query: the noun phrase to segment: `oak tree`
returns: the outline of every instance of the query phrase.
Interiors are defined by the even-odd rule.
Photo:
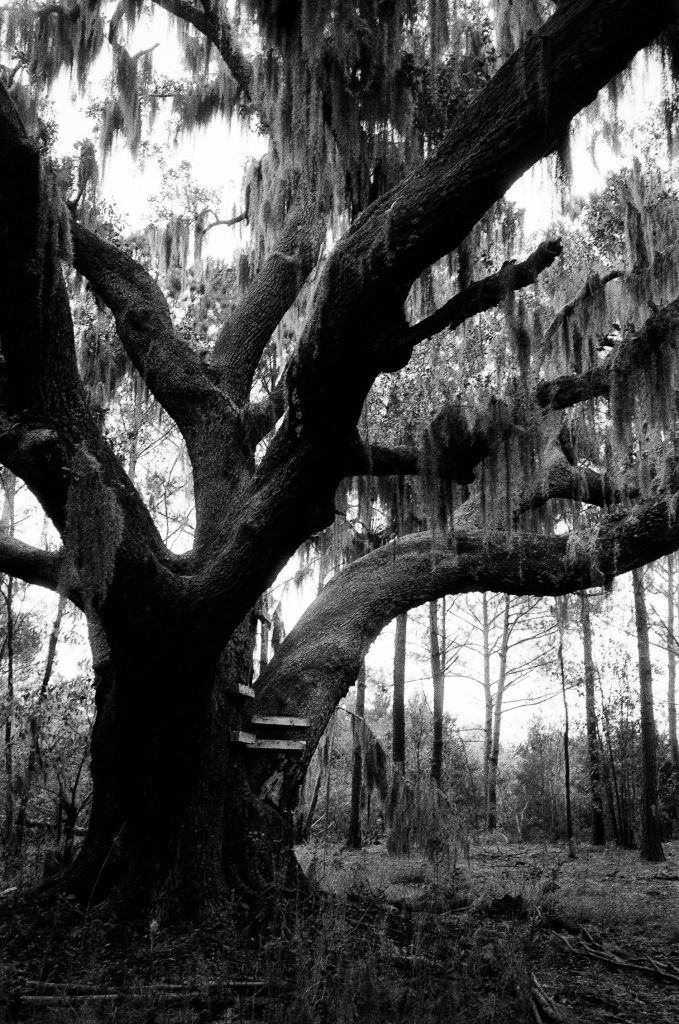
[[[679,312],[669,216],[649,229],[649,219],[672,204],[646,203],[641,167],[626,196],[627,265],[576,284],[550,331],[523,294],[561,255],[557,239],[489,274],[482,241],[499,221],[505,192],[534,163],[564,148],[571,119],[664,32],[667,75],[672,74],[675,0],[572,0],[568,3],[496,3],[497,50],[483,4],[379,0],[250,0],[242,5],[257,33],[240,32],[227,4],[210,0],[153,0],[178,23],[194,79],[188,88],[152,86],[151,53],[128,53],[122,31],[144,8],[143,0],[122,0],[113,11],[98,0],[43,4],[20,1],[3,12],[0,100],[0,461],[28,485],[62,537],[62,548],[51,554],[10,536],[0,537],[0,570],[64,593],[89,616],[97,687],[91,768],[94,792],[87,839],[62,883],[90,904],[207,913],[237,887],[255,894],[291,861],[288,816],[307,763],[335,706],[356,679],[369,643],[386,624],[412,607],[455,593],[559,594],[599,584],[679,547],[676,462],[672,445],[674,348]],[[245,212],[256,242],[247,287],[206,353],[176,328],[159,282],[126,248],[100,233],[85,218],[78,184],[66,195],[47,154],[35,96],[66,66],[80,83],[104,47],[112,50],[114,85],[101,110],[103,148],[120,132],[137,149],[145,115],[168,92],[188,128],[218,114],[256,117],[271,146],[247,182]],[[193,547],[181,555],[171,551],[104,432],[78,363],[65,269],[72,265],[112,315],[119,340],[132,366],[183,437],[192,471],[196,521]],[[299,547],[334,525],[337,495],[367,487],[395,525],[337,573],[274,652],[249,699],[258,600]],[[390,378],[455,327],[429,351],[448,352],[435,406],[414,434],[384,399]],[[302,294],[306,310],[295,322],[293,348],[273,387],[263,387],[259,371],[275,330]],[[237,742],[266,718],[304,719],[304,751]],[[418,304],[430,267],[450,258],[449,297],[434,308]],[[485,330],[460,326],[502,304],[505,324],[491,353]],[[493,381],[465,399],[473,358],[495,361]],[[381,432],[370,434],[365,411],[373,403],[387,410]],[[627,316],[615,321],[609,292],[622,283]],[[598,510],[590,521],[566,513],[570,502]],[[186,238],[177,225],[164,239],[167,252]],[[603,443],[598,427],[610,415],[613,444]],[[300,726],[287,724],[281,739],[298,738]],[[329,227],[334,245],[321,254]]]

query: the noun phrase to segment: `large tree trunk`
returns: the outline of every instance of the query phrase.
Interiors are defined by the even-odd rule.
[[[633,572],[633,584],[639,659],[641,738],[641,839],[640,846],[642,860],[660,861],[665,860],[661,840],[662,835],[658,807],[657,741],[654,714],[648,621],[645,600],[643,571],[637,568]]]
[[[255,618],[250,616],[236,632],[216,666],[207,659],[201,664],[198,641],[183,637],[184,657],[166,637],[165,649],[159,642],[148,656],[127,656],[102,642],[95,662],[97,715],[92,744],[93,805],[87,837],[67,879],[70,888],[88,904],[104,902],[123,914],[152,908],[157,913],[196,919],[220,911],[234,889],[247,896],[261,890],[263,884],[294,871],[291,829],[288,820],[264,804],[249,788],[249,759],[258,756],[228,739],[239,726],[243,701],[237,685],[251,683]]]
[[[581,595],[581,616],[583,643],[586,710],[586,722],[592,827],[592,844],[596,846],[605,846],[605,827],[604,823],[598,731],[595,697],[595,666],[593,660],[591,622],[588,594],[583,591]]]

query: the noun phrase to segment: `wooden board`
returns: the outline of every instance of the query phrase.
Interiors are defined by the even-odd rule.
[[[251,687],[244,685],[238,685],[238,691],[241,696],[254,699],[255,695],[255,690]]]
[[[232,742],[247,745],[254,746],[257,740],[257,738],[255,734],[242,731],[232,731],[230,737]]]
[[[255,749],[260,750],[296,751],[300,752],[304,751],[306,745],[305,741],[296,740],[274,739],[264,739],[258,738],[254,746]]]
[[[266,727],[310,728],[310,719],[305,717],[285,716],[265,716],[253,715],[250,721],[253,726]]]

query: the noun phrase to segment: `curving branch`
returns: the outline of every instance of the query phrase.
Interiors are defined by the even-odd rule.
[[[572,117],[677,15],[674,0],[660,0],[650,8],[641,0],[575,0],[561,9],[506,62],[473,102],[462,112],[437,149],[417,169],[360,215],[329,257],[317,292],[316,313],[304,334],[289,376],[290,415],[289,428],[295,435],[331,444],[354,427],[363,399],[377,373],[402,368],[412,351],[406,340],[402,306],[412,281],[427,267],[459,245],[482,215],[530,165],[554,151]],[[275,442],[270,449],[272,461],[276,454]]]
[[[476,314],[498,306],[511,293],[535,283],[542,272],[550,266],[563,251],[561,239],[541,243],[531,255],[519,263],[507,262],[498,272],[470,285],[452,298],[432,314],[408,329],[404,338],[413,346],[432,337],[443,330],[457,327]]]
[[[172,417],[187,441],[194,435],[198,410],[222,398],[200,358],[175,332],[165,297],[154,280],[136,261],[77,222],[72,223],[74,266],[86,278],[114,315],[118,334],[129,357],[153,394]]]
[[[199,6],[189,0],[153,0],[154,4],[184,22],[191,25],[210,40],[218,51],[239,89],[240,94],[246,101],[250,101],[253,76],[253,68],[242,52],[236,41],[221,4],[211,5],[208,1]]]
[[[398,539],[356,560],[330,582],[300,619],[260,677],[253,713],[305,715],[312,720],[306,755],[296,765],[275,756],[265,763],[257,780],[263,796],[279,806],[290,807],[310,757],[333,709],[353,684],[366,650],[379,633],[397,614],[448,594],[486,591],[533,596],[558,595],[609,582],[615,577],[679,548],[678,493],[644,503],[628,513],[603,516],[597,527],[574,536],[543,536],[522,533],[508,534],[468,530],[458,532],[452,545],[428,533]]]

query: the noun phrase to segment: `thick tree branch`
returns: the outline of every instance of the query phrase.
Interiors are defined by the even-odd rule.
[[[418,449],[404,445],[400,445],[391,447],[377,444],[368,444],[359,439],[349,449],[347,476],[368,475],[377,477],[386,476],[418,475],[421,470],[420,454]]]
[[[162,578],[168,595],[172,594],[174,565],[145,506],[90,413],[78,372],[70,308],[60,263],[69,219],[53,176],[42,166],[39,149],[31,143],[4,87],[0,84],[0,229],[0,336],[3,358],[0,375],[0,459],[24,479],[60,532],[66,535],[69,516],[78,512],[68,503],[72,485],[88,480],[104,499],[87,524],[89,531],[101,530],[102,543],[112,530],[120,540],[112,540],[114,572],[107,594],[130,614],[130,593],[143,611],[148,605],[148,585],[152,577]],[[79,576],[78,554],[71,545],[68,555],[74,555],[72,578]]]
[[[627,332],[605,358],[596,366],[578,375],[566,375],[539,384],[536,390],[536,399],[541,408],[564,409],[594,398],[608,396],[616,374],[624,375],[628,380],[632,380],[635,368],[640,368],[661,345],[672,343],[679,333],[679,298],[661,309],[656,311],[648,318],[640,332]]]
[[[193,436],[199,411],[210,403],[223,401],[200,358],[174,331],[166,299],[154,280],[136,261],[75,221],[72,226],[74,265],[90,282],[93,288],[113,313],[119,337],[129,357],[154,395],[176,422],[187,441]]]
[[[595,274],[591,275],[579,293],[560,310],[545,332],[545,340],[549,343],[556,333],[569,323],[574,314],[578,314],[582,310],[591,305],[593,297],[602,291],[608,283],[624,276],[624,271],[617,269],[606,273],[602,276]]]
[[[243,406],[248,400],[254,374],[262,354],[274,330],[293,303],[318,259],[322,237],[323,226],[317,217],[307,212],[300,204],[290,211],[279,240],[241,302],[219,334],[213,352],[212,363],[237,404]]]
[[[498,272],[472,284],[447,302],[432,314],[408,329],[405,339],[413,346],[432,337],[440,331],[457,327],[476,314],[498,306],[509,294],[536,282],[539,276],[563,251],[561,239],[541,243],[533,253],[520,263],[506,263]]]
[[[679,548],[678,494],[643,503],[628,513],[603,516],[598,528],[580,533],[575,543],[568,535],[549,537],[527,534],[486,533],[472,530],[459,532],[450,547],[426,533],[397,540],[360,558],[331,581],[295,626],[260,678],[254,714],[304,714],[312,719],[307,753],[295,768],[273,757],[258,780],[264,796],[279,806],[291,806],[303,772],[332,711],[354,682],[368,646],[397,614],[448,594],[490,591],[509,594],[541,596],[562,594],[608,582],[617,576]]]
[[[435,152],[420,167],[363,213],[330,255],[317,293],[316,316],[311,318],[289,376],[290,426],[297,437],[335,438],[353,427],[367,390],[378,372],[399,368],[409,359],[410,346],[402,342],[404,327],[401,307],[411,283],[424,269],[462,242],[479,218],[528,167],[554,150],[571,118],[644,46],[650,43],[677,15],[675,0],[660,0],[650,8],[641,0],[576,0],[560,10],[505,63],[484,90],[463,112]]]
[[[60,569],[63,556],[61,552],[55,553],[39,549],[10,536],[0,534],[0,572],[17,577],[28,583],[40,586],[54,591],[58,590]]]
[[[234,38],[233,31],[226,18],[222,6],[217,4],[213,7],[207,3],[198,6],[188,0],[152,0],[155,4],[179,19],[191,25],[208,38],[218,51],[238,87],[241,94],[245,100],[250,101],[253,73],[252,66],[244,56]]]

